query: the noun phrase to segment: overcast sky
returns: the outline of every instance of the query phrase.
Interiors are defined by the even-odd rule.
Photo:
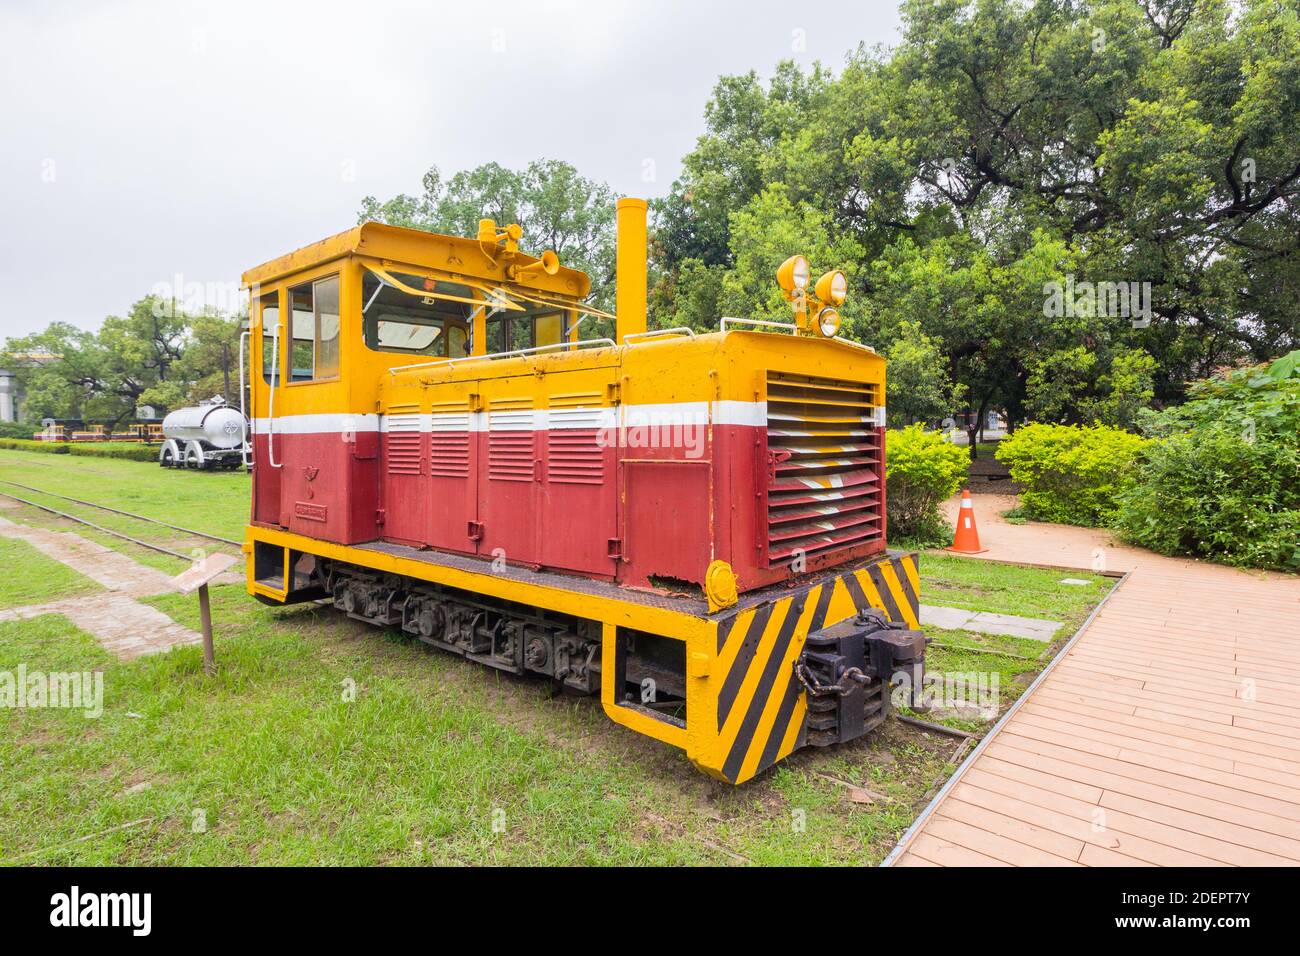
[[[703,126],[703,107],[718,76],[755,69],[765,77],[782,57],[836,67],[858,42],[896,44],[899,24],[895,0],[560,2],[218,2],[3,2],[0,6],[0,293],[0,336],[28,333],[59,319],[91,329],[163,283],[202,284],[223,300],[244,269],[354,225],[362,196],[419,192],[421,174],[434,163],[447,175],[492,160],[518,169],[534,158],[562,158],[622,194],[654,197],[666,193]]]

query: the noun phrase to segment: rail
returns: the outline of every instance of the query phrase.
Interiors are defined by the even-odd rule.
[[[675,327],[672,328],[635,333],[631,333],[624,336],[624,345],[631,345],[636,344],[634,340],[638,341],[642,339],[672,335],[685,335],[693,339],[696,334],[693,330],[687,327]]]
[[[64,495],[5,479],[0,479],[0,483],[17,487],[49,497],[53,497],[127,517],[159,525],[172,530],[234,546],[238,548],[242,547],[241,542],[236,541],[193,529],[168,523],[158,519],[114,508],[101,504]]]
[[[723,316],[720,325],[722,331],[727,331],[728,327],[728,323],[739,324],[754,326],[762,326],[773,327],[797,333],[797,326],[792,323],[782,323],[769,320],[764,320],[748,319]]]
[[[182,554],[167,548],[141,540],[96,524],[87,520],[23,498],[7,492],[0,492],[0,494],[26,505],[40,509],[55,515],[81,524],[103,533],[110,535],[148,549],[187,561],[192,560],[192,556]]]

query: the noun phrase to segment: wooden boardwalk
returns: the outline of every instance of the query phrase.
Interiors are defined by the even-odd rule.
[[[994,865],[1300,865],[1300,580],[1290,576],[1255,574],[1113,546],[1106,533],[1047,525],[1010,526],[997,518],[1012,502],[1006,498],[976,495],[976,515],[987,558],[1063,566],[1131,572],[1072,646],[959,770],[888,861],[899,866]]]

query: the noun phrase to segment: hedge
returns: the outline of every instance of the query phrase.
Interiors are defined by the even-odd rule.
[[[996,457],[1008,466],[1012,479],[1022,487],[1021,502],[1028,517],[1039,520],[1095,527],[1109,524],[1118,508],[1118,495],[1134,481],[1135,461],[1147,442],[1140,436],[1104,425],[1082,426],[1046,424],[1029,424],[1020,427],[999,443]]]
[[[1300,569],[1300,350],[1266,365],[1239,370],[1195,384],[1189,391],[1190,401],[1173,409],[1144,415],[1139,423],[1154,440],[1144,449],[1136,481],[1120,495],[1115,524],[1124,539],[1161,553],[1194,555],[1238,566],[1294,571]]]
[[[52,454],[61,454],[151,462],[158,462],[158,449],[153,446],[106,447],[90,443],[49,442],[26,439],[0,439],[0,448]]]

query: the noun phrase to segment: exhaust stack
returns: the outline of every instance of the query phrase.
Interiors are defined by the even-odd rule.
[[[647,202],[643,199],[627,197],[618,200],[616,206],[617,234],[616,259],[616,341],[623,345],[626,335],[646,332],[647,320]]]

